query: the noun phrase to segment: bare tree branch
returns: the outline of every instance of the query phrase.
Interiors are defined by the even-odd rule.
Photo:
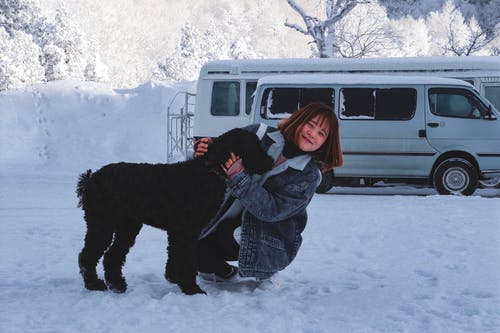
[[[286,21],[285,24],[285,26],[293,29],[303,34],[307,35],[309,34],[307,30],[305,30],[301,27],[296,24],[291,24]]]
[[[287,2],[293,10],[299,14],[303,20],[306,28],[301,27],[298,25],[285,22],[285,26],[307,35],[311,35],[312,38],[317,47],[320,57],[328,57],[332,56],[332,52],[330,48],[336,48],[338,47],[335,42],[335,28],[334,24],[344,17],[355,7],[359,4],[365,4],[371,2],[368,0],[327,0],[326,7],[326,20],[321,20],[316,17],[309,16],[303,8],[297,4],[296,0],[287,0]]]
[[[330,26],[340,20],[344,17],[355,7],[359,4],[367,4],[371,2],[367,0],[363,1],[359,0],[342,0],[344,1],[336,0],[328,0],[329,6],[326,7],[331,9],[327,11],[327,20],[323,21],[326,26]]]
[[[496,38],[497,34],[495,33],[488,35],[488,31],[482,29],[478,26],[472,26],[472,22],[470,20],[467,27],[469,31],[469,35],[465,43],[460,43],[456,35],[454,27],[454,23],[452,20],[449,25],[448,39],[448,43],[445,47],[445,50],[449,51],[458,56],[469,56],[479,51],[489,44],[492,40]]]

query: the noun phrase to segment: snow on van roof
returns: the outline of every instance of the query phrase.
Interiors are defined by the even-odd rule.
[[[430,71],[447,72],[456,71],[460,72],[475,71],[500,71],[500,57],[496,56],[471,56],[467,57],[419,57],[387,58],[364,58],[358,59],[350,58],[282,59],[225,60],[220,60],[207,62],[202,68],[200,75],[214,73],[230,72],[232,74],[259,73],[260,72],[273,72],[277,74],[281,72],[326,72],[330,71],[341,72],[367,72],[408,71],[423,72]]]
[[[445,78],[430,76],[405,76],[350,74],[288,74],[286,75],[271,75],[260,78],[258,82],[259,85],[266,84],[351,84],[364,84],[368,85],[373,84],[429,84],[471,86],[470,84],[462,80]]]

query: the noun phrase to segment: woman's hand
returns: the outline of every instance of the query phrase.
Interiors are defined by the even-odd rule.
[[[230,157],[225,163],[221,165],[222,170],[226,173],[227,177],[231,179],[242,171],[244,170],[244,169],[241,158],[233,153],[234,152],[230,152]]]
[[[208,150],[208,146],[211,141],[211,139],[207,137],[206,137],[195,141],[193,145],[194,151],[194,156],[196,157],[203,156]]]

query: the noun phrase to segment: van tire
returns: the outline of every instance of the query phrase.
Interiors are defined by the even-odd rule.
[[[326,171],[328,172],[322,174],[322,179],[316,190],[316,193],[321,194],[327,193],[333,186],[334,184],[334,175],[333,171]]]
[[[434,172],[433,179],[434,187],[439,194],[471,195],[472,195],[478,186],[478,172],[471,162],[462,158],[448,158],[440,163],[436,168]]]

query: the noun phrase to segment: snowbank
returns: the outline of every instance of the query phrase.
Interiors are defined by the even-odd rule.
[[[166,108],[177,91],[183,90],[195,91],[194,83],[169,83],[150,81],[133,89],[112,89],[102,84],[87,82],[58,81],[0,93],[0,150],[2,154],[0,161],[0,172],[73,172],[88,168],[95,168],[107,163],[120,161],[157,163],[166,161]],[[181,107],[175,103],[173,107]]]

